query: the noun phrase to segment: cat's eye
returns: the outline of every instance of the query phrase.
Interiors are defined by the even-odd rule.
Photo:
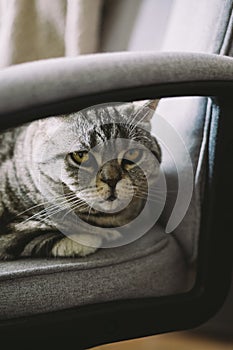
[[[77,164],[81,165],[81,164],[86,166],[90,166],[91,167],[95,160],[94,159],[94,158],[89,152],[85,151],[74,151],[76,152],[72,152],[70,155],[73,161]]]
[[[142,155],[142,150],[138,149],[131,149],[126,152],[125,153],[123,157],[123,163],[128,164],[132,164],[137,162],[141,159]]]

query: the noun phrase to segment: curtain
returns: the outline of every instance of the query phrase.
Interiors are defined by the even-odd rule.
[[[10,65],[24,62],[53,57],[68,56],[76,56],[80,54],[94,53],[98,50],[100,25],[102,8],[102,0],[4,0],[0,0],[0,68]]]

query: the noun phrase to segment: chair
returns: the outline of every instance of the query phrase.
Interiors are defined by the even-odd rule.
[[[183,116],[177,110],[171,114],[172,102],[166,101],[160,108],[167,113],[167,117],[179,123],[188,111],[190,120],[189,131],[185,126],[181,133],[187,144],[190,139],[194,140],[189,150],[196,170],[196,187],[189,211],[174,235],[164,236],[164,225],[169,216],[169,205],[164,214],[164,220],[156,226],[156,236],[152,232],[129,246],[101,251],[81,261],[60,260],[25,260],[1,263],[1,320],[0,331],[8,336],[14,327],[16,336],[26,332],[36,335],[38,326],[45,337],[64,332],[66,337],[75,326],[83,333],[76,335],[80,348],[122,339],[147,335],[166,330],[182,329],[196,325],[214,313],[224,297],[229,283],[231,238],[227,232],[230,228],[230,222],[226,221],[226,231],[221,232],[225,242],[217,238],[223,216],[229,221],[226,202],[219,209],[218,200],[223,200],[233,167],[227,168],[226,160],[231,155],[229,146],[231,137],[229,130],[232,125],[230,117],[233,66],[231,59],[202,54],[162,54],[125,54],[99,55],[74,59],[58,59],[16,66],[0,72],[0,91],[1,101],[0,112],[1,128],[5,128],[38,118],[79,109],[95,104],[111,101],[150,98],[189,95],[218,96],[216,106],[205,99],[198,100],[198,105],[190,107],[189,103],[182,106]],[[199,286],[184,295],[180,294],[190,289],[190,276],[198,251],[200,229],[204,233],[201,239],[202,250],[198,255],[202,261],[198,276]],[[222,192],[215,178],[222,177],[220,165],[226,170]],[[167,162],[167,178],[172,184],[173,178],[173,171]],[[207,193],[212,199],[213,207],[206,203]],[[211,289],[215,287],[216,295],[210,300]],[[208,192],[201,198],[203,183]],[[89,78],[94,76],[97,83],[90,85]],[[221,262],[216,261],[216,244]],[[199,204],[205,202],[205,216]],[[215,144],[215,131],[221,142]],[[204,285],[203,293],[200,293],[200,281]],[[225,269],[225,277],[219,270],[220,266]],[[215,150],[223,152],[225,146],[226,152],[216,155]],[[133,273],[131,277],[124,272],[129,270]],[[217,196],[213,196],[213,186],[215,186]],[[217,105],[221,108],[220,122]],[[61,79],[65,88],[59,89]],[[203,315],[197,314],[203,306]],[[204,307],[208,300],[209,311]],[[220,21],[223,29],[227,24]],[[33,89],[33,98],[28,99]],[[204,246],[209,256],[205,257]],[[207,242],[212,243],[207,250]],[[179,293],[173,297],[163,297]]]

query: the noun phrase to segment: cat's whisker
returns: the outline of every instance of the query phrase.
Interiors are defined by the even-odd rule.
[[[92,185],[94,186],[89,186],[84,188],[80,190],[80,192],[84,191],[88,190],[86,191],[90,191],[94,188],[96,188],[96,185]]]
[[[138,120],[136,124],[134,124],[134,126],[131,130],[131,134],[139,124],[147,117],[149,113],[152,113],[149,111],[147,111],[139,121]],[[133,120],[134,121],[136,117],[137,116],[135,116]],[[137,113],[135,114],[137,115],[140,111]]]
[[[134,123],[134,122],[136,119],[136,118],[143,108],[140,108],[136,113],[134,116],[132,120],[130,120],[130,123],[129,123],[132,128],[135,124]]]
[[[37,216],[39,219],[40,215],[41,215],[46,212],[46,209],[44,209],[39,212],[31,216],[17,224],[15,225],[18,226],[22,225],[33,219],[37,219]]]
[[[16,217],[20,216],[25,213],[40,206],[47,204],[52,203],[53,200],[58,199],[69,198],[74,195],[72,194],[68,195],[63,195],[56,197],[55,197],[49,201],[44,202],[33,206],[17,214]]]
[[[87,199],[91,198],[92,200],[93,196],[93,193],[88,194],[90,195],[85,195],[85,199]]]
[[[141,191],[139,192],[148,193],[152,195],[163,195],[168,193],[165,191],[161,192],[163,191],[159,192],[151,190],[151,188],[147,189],[149,188],[140,188],[137,190]]]
[[[42,219],[42,220],[46,220],[47,218],[51,218],[50,217],[55,215],[59,213],[59,212],[63,212],[65,210],[69,208],[66,207],[62,207],[64,208],[59,208],[59,209],[53,212],[48,215],[47,215],[43,218]],[[74,208],[72,206],[72,209],[71,207],[65,215],[69,214],[67,213],[73,211]],[[77,204],[81,204],[80,202]],[[82,207],[82,205],[79,206]],[[63,217],[62,220],[64,217],[63,215]]]
[[[70,199],[64,201],[60,203],[55,203],[50,206],[47,208],[45,208],[37,213],[36,213],[28,218],[21,222],[20,224],[23,224],[27,222],[32,219],[34,219],[38,217],[40,217],[45,214],[49,211],[55,210],[56,209],[61,205],[65,203],[69,203],[71,201],[75,198],[78,198],[75,196],[71,198],[68,198]]]
[[[44,209],[39,212],[29,217],[16,225],[17,226],[23,225],[24,224],[31,220],[35,219],[40,218],[45,214],[46,214],[47,210],[45,209]],[[54,205],[54,209],[58,207]]]
[[[158,194],[160,195],[156,194],[152,194],[147,192],[138,191],[137,193],[143,195],[147,198],[155,198],[155,199],[159,198],[161,199],[165,197],[163,194]]]
[[[59,201],[56,203],[54,203],[47,208],[45,208],[39,212],[21,222],[20,224],[23,224],[27,222],[32,219],[34,219],[38,217],[41,218],[44,216],[46,217],[46,213],[47,215],[48,211],[52,211],[52,213],[48,216],[54,215],[55,213],[66,209],[66,206],[62,207],[64,208],[62,209],[58,207],[60,206],[73,201],[76,197],[78,199],[77,204],[80,200],[81,203],[83,200],[77,197],[79,195],[84,193],[92,192],[91,189],[87,188],[84,189],[79,191],[77,194],[73,193],[69,195],[65,196],[61,196],[63,197],[59,199],[62,200],[64,199],[65,200],[61,202]],[[38,205],[38,206],[49,203],[52,203],[52,201],[48,201],[47,203],[45,202],[42,204]],[[33,209],[31,208],[26,211]],[[59,195],[58,199],[60,197]],[[21,215],[23,214],[22,212]]]
[[[139,189],[139,191],[137,192],[145,194],[152,197],[162,197],[166,195],[166,192],[162,193],[155,193],[148,191],[144,191]]]
[[[79,191],[77,195],[81,196],[79,195],[85,195],[85,197],[86,199],[89,194],[89,197],[92,196],[93,192],[93,189],[86,189],[88,190],[83,190]]]
[[[143,196],[136,195],[135,197],[140,199],[144,199],[148,201],[153,202],[161,203],[161,198],[150,198]]]
[[[159,191],[161,191],[161,188],[155,187],[154,187],[153,183],[152,185],[147,183],[147,185],[143,184],[139,187],[145,190],[147,190],[149,187],[150,191],[156,191],[154,190]],[[164,191],[163,188],[162,190]]]
[[[70,208],[68,212],[66,212],[62,218],[63,221],[65,217],[65,216],[69,214],[70,212],[75,210],[76,209],[85,208],[86,205],[88,208],[88,204],[84,203],[79,206],[78,207],[77,203],[74,203],[71,208]]]
[[[134,125],[134,121],[139,113],[140,113],[141,109],[134,115],[134,116],[132,120],[128,119],[130,120],[124,125],[128,125],[127,126],[126,128],[129,133],[130,134],[135,124]]]
[[[53,209],[54,206],[57,207],[67,203],[71,202],[78,197],[75,195],[73,195],[73,196],[69,198],[64,200],[64,201],[55,203],[50,206],[46,208],[45,207],[45,211],[47,211],[51,209]]]
[[[50,210],[50,213],[48,213],[50,215],[45,215],[45,217],[43,218],[42,216],[42,219],[46,219],[47,219],[47,218],[52,216],[69,208],[75,204],[81,204],[82,202],[83,201],[79,199],[76,201],[72,201],[74,202],[70,204],[68,208],[66,205],[62,205],[64,206],[59,208],[60,209],[56,208],[52,209],[54,210]],[[44,213],[46,214],[48,212]]]
[[[64,204],[63,206],[60,206],[62,207],[57,206],[48,211],[47,211],[43,214],[41,214],[45,217],[49,217],[56,214],[57,213],[61,211],[63,211],[71,207],[69,206],[72,206],[72,203],[68,206]],[[81,201],[80,202],[81,204]],[[48,214],[50,215],[47,215]]]
[[[89,215],[90,217],[91,210],[93,207],[95,203],[94,201],[90,206],[88,214],[87,221],[89,220]]]

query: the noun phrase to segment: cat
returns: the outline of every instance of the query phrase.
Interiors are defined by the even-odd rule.
[[[88,108],[82,111],[67,115],[57,116],[41,119],[5,132],[0,135],[0,173],[1,177],[0,192],[0,260],[7,260],[16,259],[26,255],[32,257],[81,257],[94,253],[100,245],[103,238],[113,240],[118,237],[117,227],[128,223],[140,213],[145,203],[148,185],[147,180],[139,165],[144,163],[152,182],[156,180],[161,160],[161,151],[158,141],[151,134],[151,120],[158,103],[157,99],[141,102],[105,104]],[[66,208],[66,203],[69,210],[80,217],[80,237],[88,238],[84,242],[95,240],[95,244],[81,244],[63,234],[62,230],[58,230],[54,217]],[[158,162],[158,169],[153,168],[142,147],[149,149]],[[116,157],[103,163],[105,152],[113,146]],[[134,140],[139,147],[124,149],[123,140]],[[110,142],[118,140],[118,146],[112,144],[102,147],[106,141]],[[123,205],[127,198],[132,198],[127,206]],[[88,230],[83,223],[88,223]],[[79,176],[81,169],[83,176]]]

